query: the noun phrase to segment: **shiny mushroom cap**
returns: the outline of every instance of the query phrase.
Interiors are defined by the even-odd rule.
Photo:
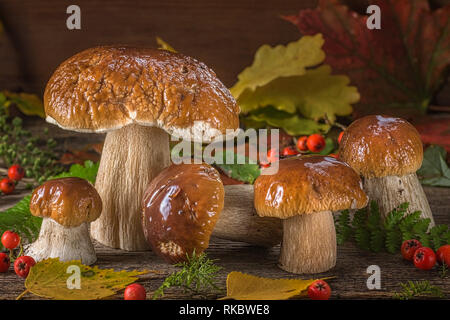
[[[218,172],[208,164],[181,164],[171,166],[165,169],[149,184],[143,199],[143,229],[146,238],[153,250],[169,262],[178,262],[186,259],[187,254],[191,255],[194,251],[199,254],[208,247],[210,237],[224,205],[224,188]]]
[[[420,168],[423,158],[423,148],[419,133],[411,124],[404,119],[380,115],[371,115],[359,119],[355,121],[345,130],[340,144],[339,157],[348,164],[360,174],[367,178],[391,176],[401,176],[415,172]]]
[[[262,175],[257,178],[254,185],[254,204],[259,216],[279,217],[283,219],[302,214],[306,214],[324,211],[334,211],[352,208],[361,208],[367,205],[368,199],[363,190],[362,183],[358,174],[348,165],[331,157],[321,156],[302,156],[280,160],[278,173],[271,175]]]
[[[59,224],[65,227],[76,227],[86,222],[91,222],[95,220],[100,216],[102,209],[102,202],[100,197],[95,188],[87,181],[83,179],[74,177],[56,179],[47,181],[33,191],[30,202],[30,210],[32,215],[46,218],[50,218]]]
[[[102,132],[114,130],[133,123],[142,125],[159,127],[174,136],[197,141],[206,141],[225,134],[227,129],[237,129],[239,125],[239,107],[228,89],[219,81],[214,72],[203,63],[184,55],[163,50],[125,47],[95,47],[78,53],[61,64],[56,70],[48,82],[44,96],[44,103],[47,121],[56,124],[65,129],[83,132]]]

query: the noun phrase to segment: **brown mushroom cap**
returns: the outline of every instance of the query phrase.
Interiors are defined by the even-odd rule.
[[[117,129],[132,123],[158,127],[177,137],[193,137],[192,140],[211,139],[226,133],[226,129],[237,129],[239,125],[238,117],[239,107],[229,91],[217,78],[214,72],[204,64],[190,57],[164,50],[124,47],[95,47],[78,53],[61,64],[48,82],[44,95],[44,103],[47,120],[65,129],[86,132],[102,132]]]
[[[185,260],[187,254],[191,255],[195,251],[196,255],[202,252],[208,247],[210,237],[224,204],[224,189],[218,172],[208,164],[181,164],[171,166],[165,169],[149,184],[143,199],[143,230],[147,240],[155,252],[170,262],[177,262]]]
[[[83,179],[74,177],[56,179],[47,181],[33,191],[30,202],[30,210],[32,215],[52,219],[61,225],[68,227],[76,227],[86,222],[91,222],[95,220],[100,216],[102,209],[102,202],[100,197],[95,188],[87,181]]]
[[[258,215],[274,217],[285,219],[296,215],[327,211],[334,211],[352,208],[363,208],[367,203],[368,199],[363,190],[359,175],[348,165],[331,157],[321,156],[300,156],[279,161],[279,168],[278,173],[271,175],[262,175],[257,178],[254,185],[254,204]]]
[[[371,115],[359,119],[355,121],[345,130],[340,144],[339,157],[346,162],[361,175],[368,178],[390,176],[401,176],[416,172],[421,166],[423,158],[423,148],[419,133],[410,123],[403,119],[379,115]]]

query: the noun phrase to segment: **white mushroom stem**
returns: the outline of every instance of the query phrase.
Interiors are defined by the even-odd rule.
[[[62,226],[50,218],[44,218],[42,222],[39,238],[33,243],[28,246],[25,251],[27,255],[33,257],[37,262],[49,258],[58,258],[62,261],[81,260],[82,264],[89,265],[95,263],[97,259],[95,251],[90,237],[87,223],[84,223],[79,226],[70,228]]]
[[[281,248],[280,261],[280,268],[291,273],[302,274],[319,273],[324,272],[334,267],[336,263],[336,253],[337,249],[335,227],[331,210],[316,213],[299,215],[283,220],[283,240]]]
[[[405,202],[409,202],[409,213],[419,210],[422,212],[421,217],[426,218],[430,218],[431,222],[430,226],[434,226],[434,221],[428,201],[415,172],[404,176],[389,176],[377,178],[364,178],[364,189],[370,200],[375,200],[379,206],[381,215],[385,217],[395,208]]]
[[[254,207],[254,196],[253,185],[228,185],[224,186],[225,192],[224,203],[224,207],[215,226],[212,236],[223,239],[248,243],[259,246],[271,247],[280,243],[282,236],[282,222],[278,218],[262,217],[258,216]]]
[[[107,246],[132,251],[137,251],[150,249],[143,234],[141,222],[142,199],[145,190],[149,182],[166,167],[170,164],[169,135],[159,128],[142,126],[133,124],[107,134],[105,141],[95,186],[102,200],[103,208],[100,218],[91,224],[91,234],[94,239]]]

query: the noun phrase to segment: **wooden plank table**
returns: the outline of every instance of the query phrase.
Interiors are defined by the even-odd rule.
[[[374,253],[363,251],[349,243],[338,247],[338,257],[336,267],[328,272],[313,277],[320,277],[336,276],[328,281],[333,289],[332,298],[341,299],[365,299],[392,298],[395,291],[400,291],[399,283],[411,280],[429,280],[431,284],[439,286],[449,300],[450,296],[450,276],[445,279],[440,278],[437,270],[423,271],[416,268],[410,263],[403,260],[400,254]],[[260,276],[276,278],[294,278],[298,276],[283,271],[277,267],[279,247],[267,249],[251,246],[247,244],[216,239],[212,239],[207,252],[210,258],[217,259],[217,264],[223,268],[219,274],[218,281],[224,290],[226,277],[230,271],[239,271]],[[154,292],[168,275],[177,269],[168,264],[151,252],[129,252],[112,249],[96,244],[98,259],[97,265],[102,268],[113,268],[118,270],[145,269],[158,270],[159,274],[154,274],[142,282],[150,294]],[[450,188],[424,187],[428,198],[437,224],[450,224]],[[101,141],[104,136],[98,135],[75,134],[50,126],[51,135],[63,146],[68,145],[74,146],[88,143]],[[7,273],[0,274],[0,299],[15,299],[24,289],[23,281],[11,271]],[[378,265],[381,269],[381,290],[368,290],[366,284],[369,275],[366,271],[369,265]],[[212,293],[204,297],[194,297],[185,293],[181,290],[168,290],[165,299],[182,299],[205,298],[216,299],[224,293]],[[20,190],[15,195],[6,197],[0,198],[0,211],[12,205],[30,191]],[[30,129],[35,132],[40,131],[45,124],[41,121],[35,121]],[[37,297],[27,293],[24,299],[37,299]],[[122,299],[122,292],[112,298]],[[301,275],[304,279],[312,277],[308,275]]]

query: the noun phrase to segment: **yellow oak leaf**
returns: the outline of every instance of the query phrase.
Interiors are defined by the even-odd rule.
[[[96,266],[92,267],[81,264],[81,261],[77,260],[66,262],[62,262],[57,258],[50,258],[39,262],[30,269],[30,272],[25,282],[26,291],[17,298],[20,299],[25,293],[30,292],[38,296],[50,299],[65,300],[92,300],[105,298],[113,295],[130,284],[136,281],[138,276],[151,272],[147,270],[141,271],[115,271],[112,269],[100,269]],[[78,267],[79,269],[79,290],[77,287],[77,281]]]
[[[336,115],[343,116],[351,114],[352,110],[351,104],[358,102],[360,97],[356,87],[349,86],[350,79],[347,76],[331,74],[331,69],[327,64],[314,69],[307,70],[305,74],[289,77],[282,77],[275,79],[264,86],[260,87],[253,91],[246,89],[238,99],[242,111],[247,112],[270,106],[277,110],[286,112],[293,115],[298,114],[307,119],[317,120],[322,119],[326,116],[331,123],[335,122]],[[279,126],[284,128],[284,124],[280,123]]]
[[[227,295],[224,299],[247,300],[285,300],[300,295],[303,291],[307,290],[308,286],[318,279],[301,280],[303,279],[274,279],[259,277],[234,271],[227,275]]]
[[[321,48],[324,42],[321,33],[313,36],[304,36],[295,42],[292,42],[285,46],[281,45],[274,47],[267,45],[261,46],[257,51],[252,65],[244,69],[238,76],[238,82],[229,90],[237,100],[246,89],[252,91],[259,87],[263,86],[280,77],[286,77],[302,75],[306,73],[306,68],[318,65],[325,59],[325,53]]]

